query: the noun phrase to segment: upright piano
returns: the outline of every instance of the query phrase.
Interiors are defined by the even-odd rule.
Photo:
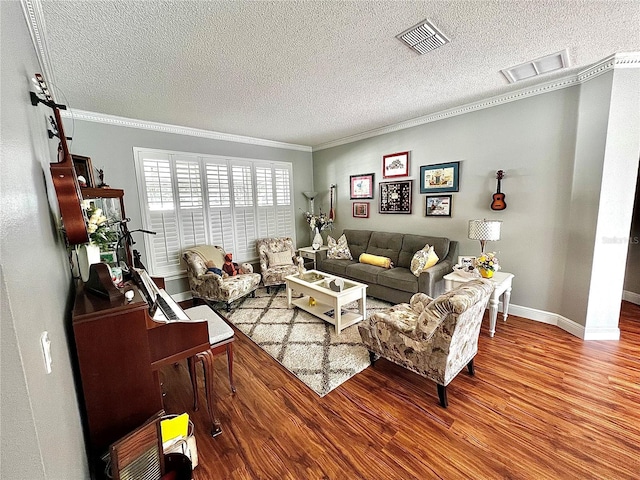
[[[184,322],[159,323],[150,316],[150,306],[141,289],[135,282],[129,282],[123,290],[132,290],[134,295],[130,301],[123,297],[114,300],[97,295],[78,285],[72,319],[80,377],[83,392],[87,447],[93,478],[101,478],[100,470],[101,458],[112,443],[134,430],[163,408],[159,374],[159,368],[198,354],[209,352],[210,346],[207,322]],[[212,399],[208,399],[208,408],[214,431],[220,428],[212,407]]]

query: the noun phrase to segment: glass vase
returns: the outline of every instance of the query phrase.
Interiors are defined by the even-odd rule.
[[[312,247],[314,250],[318,250],[323,244],[323,239],[318,228],[315,228],[315,235],[312,241]]]

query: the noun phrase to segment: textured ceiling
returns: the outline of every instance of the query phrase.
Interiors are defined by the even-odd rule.
[[[640,51],[640,1],[377,1],[104,1],[41,1],[45,23],[44,38],[51,62],[56,89],[68,105],[81,110],[309,146],[318,145],[549,80],[562,75],[550,74],[510,86],[499,70],[568,48],[571,72],[578,71],[614,53]],[[451,43],[420,57],[395,37],[427,17],[450,38]]]

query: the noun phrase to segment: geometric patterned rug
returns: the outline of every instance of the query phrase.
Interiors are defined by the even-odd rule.
[[[321,397],[370,365],[368,352],[362,344],[356,324],[344,329],[340,335],[336,335],[334,326],[298,308],[288,309],[287,304],[286,289],[281,287],[267,294],[266,288],[257,288],[255,298],[245,297],[242,301],[234,302],[232,312],[220,312],[235,326]],[[374,311],[389,307],[389,303],[367,296],[367,316]],[[357,311],[357,302],[345,306],[344,309]]]

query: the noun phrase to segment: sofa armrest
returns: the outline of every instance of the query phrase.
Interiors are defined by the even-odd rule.
[[[436,284],[443,279],[444,275],[449,274],[453,269],[453,265],[457,264],[458,248],[458,241],[450,241],[450,246],[448,254],[445,258],[440,260],[437,264],[422,272],[418,278],[418,291],[426,294],[432,297],[436,297],[438,292],[435,291]]]
[[[316,258],[316,262],[318,262],[323,261],[327,259],[327,254],[328,250],[319,250],[315,252]]]

